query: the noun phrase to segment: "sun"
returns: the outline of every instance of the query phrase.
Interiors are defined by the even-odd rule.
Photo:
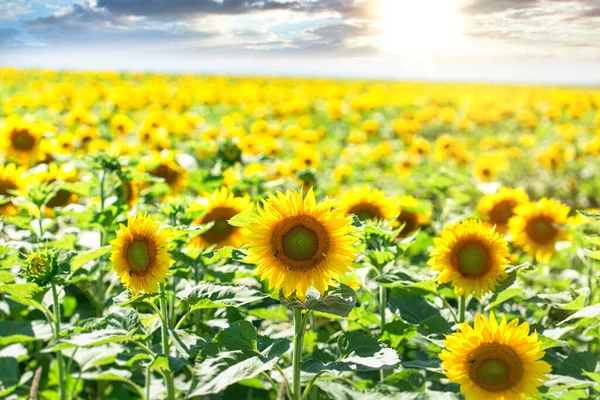
[[[460,44],[461,34],[461,21],[459,9],[463,0],[377,0],[374,5],[379,27],[381,31],[381,38],[380,47],[383,51],[394,54],[421,54],[425,55],[435,52],[450,52]]]

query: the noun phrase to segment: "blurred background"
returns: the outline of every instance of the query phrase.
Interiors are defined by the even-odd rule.
[[[508,82],[553,83],[595,85],[600,83],[600,0],[170,0],[105,0],[87,1],[65,0],[0,0],[0,65],[13,67],[91,70],[126,70],[248,75],[276,75]]]

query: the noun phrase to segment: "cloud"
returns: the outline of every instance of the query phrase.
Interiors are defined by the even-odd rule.
[[[150,22],[140,17],[113,14],[104,8],[98,7],[92,3],[74,4],[60,10],[49,16],[37,18],[26,22],[28,32],[48,44],[64,44],[68,45],[97,43],[112,44],[116,42],[133,43],[137,41],[147,45],[156,41],[167,40],[181,40],[202,39],[213,36],[214,33],[196,30],[183,23],[159,24]]]
[[[345,17],[363,17],[368,15],[368,4],[370,0],[97,0],[97,6],[118,14],[142,16],[157,18],[190,18],[205,15],[222,15],[243,14],[276,10],[286,10],[309,13],[327,12],[336,12]]]
[[[540,0],[472,0],[462,8],[465,13],[470,15],[489,14],[506,11],[506,10],[530,8],[540,4]]]
[[[22,43],[17,39],[16,39],[19,34],[20,33],[16,30],[12,28],[0,28],[0,46],[13,45],[17,45]]]

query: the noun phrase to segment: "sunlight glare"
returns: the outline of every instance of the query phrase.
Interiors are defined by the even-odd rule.
[[[382,35],[381,49],[389,53],[402,54],[406,53],[415,54],[425,54],[435,52],[451,52],[459,45],[461,37],[461,25],[459,9],[462,0],[377,0],[376,10]]]

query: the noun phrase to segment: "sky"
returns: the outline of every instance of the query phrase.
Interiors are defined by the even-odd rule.
[[[520,82],[600,85],[600,0],[91,0],[0,0],[0,66],[35,68],[92,70],[124,70],[222,74],[385,78],[415,80]]]

